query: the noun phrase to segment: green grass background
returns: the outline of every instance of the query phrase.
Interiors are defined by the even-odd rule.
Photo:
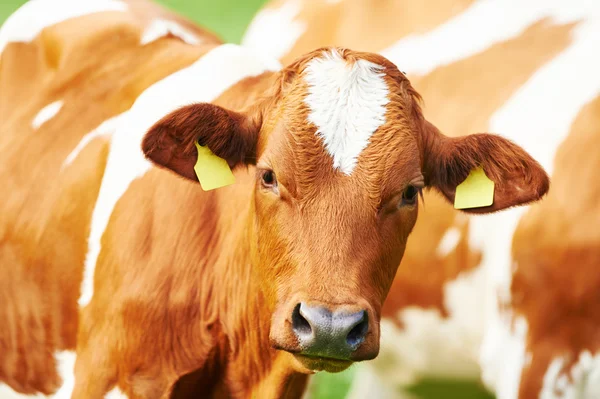
[[[239,43],[249,22],[266,0],[155,0],[179,12],[220,36],[226,42]],[[458,381],[428,380],[408,389],[416,398],[425,399],[493,399],[493,397],[487,394],[476,384]],[[318,373],[313,388],[314,399],[342,399],[350,386],[354,372],[354,367],[345,372],[336,374]],[[7,17],[26,1],[22,0],[0,0],[0,23],[4,22]]]

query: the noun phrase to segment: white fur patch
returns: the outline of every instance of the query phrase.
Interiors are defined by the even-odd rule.
[[[361,362],[353,366],[356,370],[349,391],[344,399],[363,399],[367,398],[386,399],[419,399],[412,395],[407,395],[391,387],[383,381],[372,364],[372,362]]]
[[[89,133],[84,136],[78,144],[65,159],[62,166],[62,169],[69,166],[77,157],[82,150],[93,140],[98,137],[106,136],[110,136],[115,132],[120,121],[127,113],[123,113],[105,121],[95,129]]]
[[[45,123],[56,116],[60,111],[64,105],[63,101],[58,100],[46,106],[38,112],[38,113],[34,118],[32,122],[32,127],[37,130]]]
[[[311,60],[307,66],[304,77],[308,84],[308,94],[305,99],[310,111],[307,119],[317,127],[316,135],[323,139],[324,147],[333,158],[333,167],[350,176],[361,152],[368,146],[370,137],[381,126],[385,123],[386,106],[389,101],[389,90],[382,71],[383,67],[362,59],[352,63],[345,61],[337,51],[324,52],[322,57]]]
[[[193,33],[186,29],[176,22],[163,19],[154,19],[142,34],[141,41],[141,45],[145,45],[170,34],[177,37],[188,44],[197,45],[201,43],[200,38]]]
[[[63,382],[61,386],[55,394],[47,396],[41,394],[29,395],[21,394],[14,391],[7,386],[0,384],[0,399],[41,399],[45,398],[50,399],[70,399],[73,391],[75,382],[74,371],[75,362],[77,357],[75,351],[61,351],[55,353],[55,355],[57,370]],[[127,396],[115,387],[105,395],[104,399],[127,399]]]
[[[502,313],[491,317],[487,325],[480,355],[480,361],[482,369],[482,380],[487,388],[494,392],[498,399],[516,399],[519,391],[522,369],[530,360],[530,355],[526,350],[526,339],[528,328],[527,321],[522,317],[518,317],[514,322],[514,327],[510,326],[513,319],[511,314]]]
[[[11,388],[7,385],[0,382],[0,398],[3,399],[46,399],[46,397],[40,394],[36,395],[31,395],[18,393]]]
[[[28,395],[30,394],[21,394],[16,392],[7,386],[0,383],[0,399],[70,399],[74,384],[74,367],[76,356],[75,352],[71,351],[61,351],[55,353],[55,357],[57,370],[63,382],[63,384],[55,394],[48,396],[40,394]]]
[[[572,45],[544,66],[491,118],[490,131],[499,132],[523,147],[551,174],[554,168],[553,162],[558,148],[567,136],[578,113],[584,105],[600,94],[600,60],[595,49],[600,39],[600,14],[596,13],[594,17],[582,23],[575,29]],[[488,304],[489,326],[482,346],[481,359],[484,381],[489,387],[496,387],[499,399],[509,398],[520,382],[520,373],[506,373],[502,371],[506,363],[516,356],[514,351],[506,350],[503,341],[513,342],[509,326],[512,320],[510,315],[498,314],[497,303],[498,297],[505,302],[510,300],[510,287],[515,266],[511,258],[511,245],[513,234],[520,218],[528,207],[522,207],[495,214],[471,219],[470,244],[483,250],[483,263],[488,275],[489,296],[486,300]]]
[[[101,250],[101,239],[115,205],[128,188],[132,181],[144,175],[152,166],[141,151],[141,142],[148,129],[165,115],[183,106],[194,103],[211,101],[237,82],[247,77],[255,76],[270,70],[274,71],[281,67],[277,61],[258,57],[247,49],[233,44],[225,44],[212,50],[190,66],[175,73],[156,83],[147,89],[140,95],[126,115],[119,119],[116,131],[112,138],[105,172],[97,201],[93,213],[80,300],[80,306],[87,306],[93,295],[93,282],[96,263]]]
[[[368,364],[378,375],[379,382],[388,388],[378,387],[382,391],[397,392],[400,387],[406,387],[423,378],[436,378],[470,380],[475,381],[479,378],[478,350],[484,330],[484,305],[479,301],[473,299],[483,296],[485,276],[481,267],[461,274],[456,279],[446,284],[444,288],[445,307],[448,311],[448,317],[443,317],[437,309],[426,309],[414,306],[402,309],[397,316],[404,328],[400,328],[388,318],[381,321],[381,348],[379,356]],[[369,384],[368,379],[354,384]],[[352,387],[359,392],[364,392],[364,388]]]
[[[76,353],[72,351],[62,351],[64,352],[59,352],[55,355],[59,373],[63,381],[63,385],[61,387],[52,398],[55,399],[70,399],[75,384],[74,369],[76,358]]]
[[[451,227],[446,231],[444,235],[440,241],[436,250],[437,255],[441,258],[445,257],[453,251],[457,246],[460,241],[461,234],[459,229],[455,227]]]
[[[292,48],[298,39],[306,31],[306,23],[296,20],[302,8],[302,4],[301,0],[288,0],[282,4],[280,8],[266,8],[260,11],[253,19],[247,29],[242,40],[242,44],[266,55],[279,59],[286,55]]]
[[[116,387],[106,394],[104,399],[128,399],[128,396],[124,393],[117,387]]]
[[[580,353],[578,361],[568,370],[563,369],[567,360],[563,357],[555,358],[548,368],[544,377],[542,389],[540,393],[539,399],[593,399],[600,398],[600,354],[593,355],[588,350]]]
[[[10,16],[0,29],[0,55],[8,43],[13,42],[31,42],[45,28],[69,19],[93,13],[108,11],[126,11],[128,8],[124,2],[119,0],[87,0],[83,1],[65,0],[30,0],[22,6],[14,13]]]
[[[410,35],[402,39],[387,49],[380,53],[397,65],[401,70],[411,74],[423,75],[438,67],[469,57],[486,49],[495,44],[520,35],[527,27],[547,16],[558,22],[563,23],[577,20],[598,12],[597,2],[588,0],[577,0],[566,2],[562,0],[529,0],[525,2],[518,0],[479,0],[462,13],[427,33]]]

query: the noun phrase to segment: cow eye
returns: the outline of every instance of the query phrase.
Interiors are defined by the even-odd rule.
[[[275,188],[277,186],[277,182],[276,177],[274,171],[270,170],[265,170],[262,172],[261,181],[262,185],[264,188],[271,189]]]
[[[401,207],[402,206],[412,206],[416,204],[417,202],[420,189],[412,185],[409,185],[404,191],[402,195]]]

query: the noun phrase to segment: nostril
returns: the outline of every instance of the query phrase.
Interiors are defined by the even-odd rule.
[[[347,344],[353,348],[358,347],[364,340],[366,335],[368,331],[368,318],[367,313],[363,311],[363,316],[360,322],[353,327],[349,332],[346,338]]]
[[[310,323],[304,318],[300,312],[300,304],[295,306],[292,315],[292,327],[294,331],[298,337],[304,337],[312,335],[312,329]]]

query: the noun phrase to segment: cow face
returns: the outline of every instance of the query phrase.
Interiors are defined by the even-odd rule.
[[[295,354],[301,370],[342,370],[354,361],[374,358],[378,354],[380,311],[401,259],[409,235],[416,221],[420,191],[427,187],[434,187],[452,202],[456,187],[476,167],[481,166],[496,184],[494,204],[476,212],[491,212],[538,199],[548,190],[548,178],[539,165],[520,148],[498,136],[479,134],[457,139],[445,137],[421,115],[418,96],[404,75],[391,63],[381,56],[340,49],[320,49],[305,56],[270,78],[273,86],[266,96],[241,113],[208,104],[195,104],[179,109],[158,122],[146,135],[142,148],[151,161],[197,182],[193,167],[196,160],[195,142],[205,145],[232,166],[255,165],[253,220],[251,227],[253,264],[264,284],[272,312],[270,336],[272,346]]]

